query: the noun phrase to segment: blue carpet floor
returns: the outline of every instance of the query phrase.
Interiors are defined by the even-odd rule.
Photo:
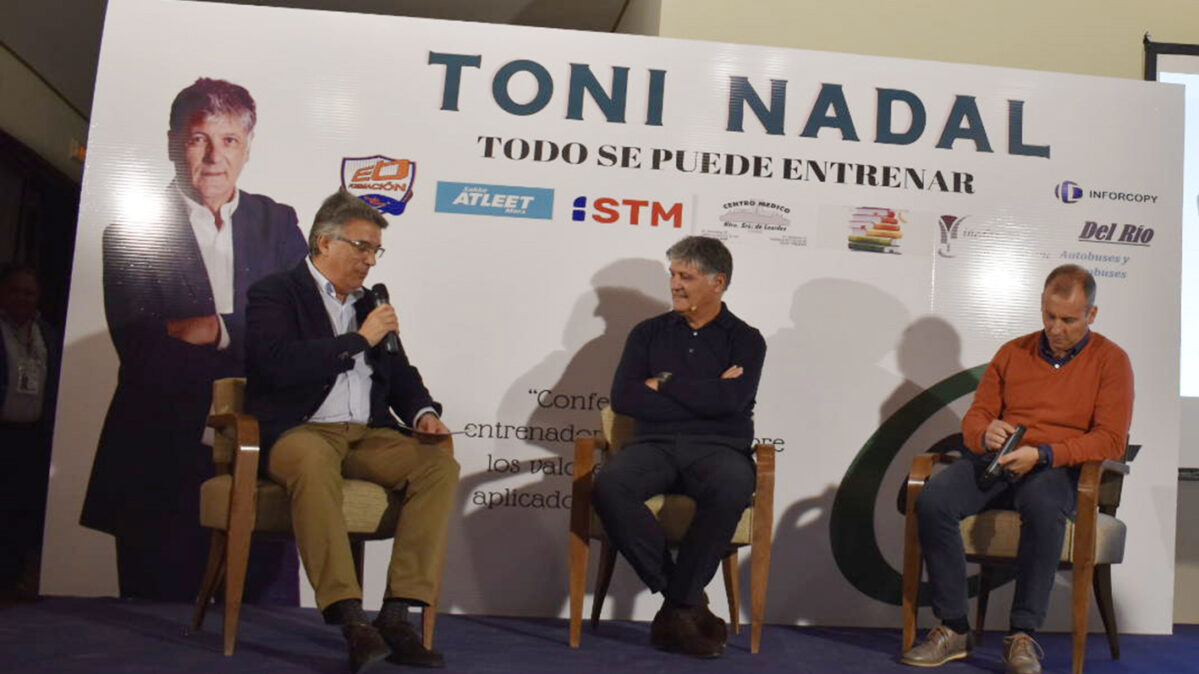
[[[221,653],[219,608],[210,614],[204,632],[189,634],[190,605],[101,599],[50,598],[28,603],[0,604],[0,672],[42,672],[60,674],[115,672],[232,673],[348,673],[340,632],[321,623],[315,609],[246,606],[243,613],[236,654],[226,659]],[[648,624],[617,621],[603,622],[598,633],[585,630],[581,649],[567,648],[565,620],[443,615],[438,618],[437,645],[448,656],[447,672],[557,674],[688,672],[723,673],[759,672],[872,674],[878,672],[919,672],[898,663],[899,630],[767,626],[759,656],[748,652],[748,628],[732,639],[723,659],[700,661],[654,651],[648,644]],[[1173,636],[1123,635],[1121,661],[1111,661],[1105,640],[1096,634],[1090,638],[1086,671],[1094,674],[1199,672],[1199,626],[1178,625]],[[949,664],[938,670],[945,673],[1003,672],[999,650],[1003,635],[994,633],[969,661]],[[1070,672],[1069,634],[1041,634],[1047,672]],[[371,671],[375,674],[407,671],[384,663]]]

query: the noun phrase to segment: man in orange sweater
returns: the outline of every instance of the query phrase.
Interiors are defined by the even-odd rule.
[[[1134,396],[1133,373],[1127,355],[1116,343],[1089,329],[1097,314],[1093,275],[1077,265],[1063,265],[1053,270],[1046,279],[1042,297],[1043,330],[1014,339],[1001,347],[985,372],[961,427],[968,453],[929,480],[916,505],[921,542],[929,572],[932,607],[941,624],[902,657],[905,664],[932,667],[967,657],[972,646],[967,613],[966,565],[959,521],[988,507],[1007,507],[1019,511],[1022,523],[1017,562],[1017,580],[1004,652],[1007,673],[1038,674],[1043,653],[1032,637],[1045,617],[1067,523],[1075,512],[1079,465],[1087,460],[1121,459],[1125,450]],[[1009,476],[982,487],[977,478],[1019,424],[1027,429],[1020,446],[1000,459]]]

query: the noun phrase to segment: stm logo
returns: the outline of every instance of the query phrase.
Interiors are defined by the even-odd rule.
[[[1072,181],[1064,181],[1055,187],[1055,196],[1064,203],[1070,204],[1075,203],[1083,197],[1083,190],[1078,184]]]
[[[683,224],[683,204],[680,202],[668,205],[657,201],[630,199],[619,199],[607,197],[595,198],[588,209],[588,197],[581,196],[574,199],[572,206],[572,221],[581,222],[589,218],[596,222],[608,224],[623,221],[635,226],[645,224],[651,227],[668,226],[680,230]]]

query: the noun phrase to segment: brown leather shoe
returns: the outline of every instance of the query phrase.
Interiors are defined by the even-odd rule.
[[[1043,671],[1039,661],[1044,657],[1044,652],[1039,645],[1028,633],[1018,632],[1004,638],[1004,660],[1007,674],[1039,674]]]
[[[728,628],[725,621],[711,612],[707,606],[697,607],[697,623],[702,633],[706,638],[723,646],[728,640]]]
[[[973,638],[971,633],[959,634],[944,625],[939,625],[928,633],[924,641],[916,645],[904,653],[901,659],[902,664],[923,667],[936,667],[953,660],[965,659],[973,648]]]
[[[381,622],[376,620],[374,624],[391,650],[391,654],[387,661],[397,664],[419,667],[432,668],[445,668],[445,658],[439,651],[425,648],[421,637],[414,626],[409,622],[402,620],[390,622]]]
[[[723,644],[716,640],[708,638],[701,629],[699,615],[703,612],[703,607],[679,607],[664,604],[655,617],[651,626],[651,643],[657,648],[670,652],[675,652],[700,658],[719,658],[723,651]]]
[[[342,625],[341,629],[346,642],[352,674],[358,674],[366,671],[389,656],[392,652],[377,629],[366,622],[350,622]]]
[[[715,641],[723,646],[728,642],[728,628],[724,620],[714,614],[708,609],[709,600],[705,591],[702,595],[702,606],[698,607],[701,610],[698,616],[698,624],[704,636],[711,640]]]

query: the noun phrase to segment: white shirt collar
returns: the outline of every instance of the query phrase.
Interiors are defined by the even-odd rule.
[[[325,295],[342,304],[352,304],[362,297],[365,293],[365,289],[361,287],[348,294],[345,302],[340,302],[337,297],[336,287],[315,265],[310,254],[305,260],[310,273],[317,284],[318,287]]]
[[[202,222],[211,223],[215,228],[215,218],[212,212],[204,205],[193,199],[175,180],[172,185],[183,200],[191,222]],[[232,217],[240,202],[240,190],[235,188],[233,197],[219,208],[222,224],[227,224],[231,222]]]

